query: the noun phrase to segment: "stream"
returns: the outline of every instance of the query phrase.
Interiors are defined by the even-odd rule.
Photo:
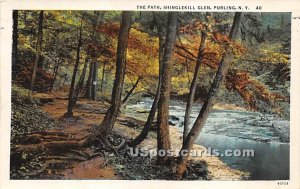
[[[210,114],[208,119],[199,136],[196,143],[204,146],[213,150],[218,150],[220,154],[224,154],[226,150],[238,150],[249,149],[254,150],[254,156],[247,157],[239,156],[219,156],[220,160],[227,164],[231,168],[249,172],[250,176],[248,180],[289,180],[289,161],[290,157],[289,132],[289,120],[285,120],[268,114],[263,114],[256,112],[229,110],[213,110]],[[130,104],[125,107],[125,114],[140,120],[146,120],[153,101],[151,98],[145,98],[136,104]],[[169,121],[170,125],[178,127],[181,132],[183,131],[183,123],[185,111],[185,103],[180,101],[170,101],[170,116]],[[201,104],[195,104],[192,109],[191,118],[191,122],[194,122],[201,108]]]

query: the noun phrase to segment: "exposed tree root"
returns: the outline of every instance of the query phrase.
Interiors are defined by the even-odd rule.
[[[88,160],[92,159],[98,156],[102,156],[105,154],[101,153],[97,153],[99,152],[91,154],[90,154],[88,158]]]
[[[72,150],[69,151],[72,152],[84,157],[89,157],[91,156],[87,153],[77,150],[72,149]]]
[[[61,141],[70,140],[72,137],[72,135],[66,136],[49,135],[43,136],[45,135],[35,134],[30,134],[32,135],[28,135],[21,139],[20,142],[21,144],[36,143],[46,142],[57,141]]]
[[[73,161],[84,161],[88,160],[87,158],[76,156],[71,156],[73,157],[67,156],[41,156],[42,159],[49,160],[58,160]]]
[[[72,137],[71,135],[65,136],[50,135],[49,137],[49,135],[43,136],[45,135],[34,134],[32,135],[27,136],[27,138],[30,137],[38,137],[44,140],[52,140],[56,141],[63,140],[68,140]]]
[[[70,151],[74,152],[83,157],[88,157],[89,155],[77,150],[88,145],[95,144],[99,146],[104,149],[109,149],[113,151],[118,154],[117,150],[121,148],[126,144],[124,139],[122,137],[120,144],[116,145],[112,144],[107,137],[104,139],[99,136],[87,136],[81,139],[75,140],[70,140],[73,136],[59,133],[61,136],[57,136],[58,133],[49,133],[51,134],[46,136],[47,132],[43,132],[42,134],[37,134],[35,133],[25,137],[21,144],[16,145],[12,150],[12,154],[17,153],[28,152],[41,151],[48,150],[57,152],[62,151]],[[22,143],[26,143],[27,145],[22,145]],[[31,142],[31,144],[27,144],[27,143]]]
[[[112,157],[106,157],[108,151],[109,155],[112,152],[116,155],[113,157],[120,156],[118,150],[124,147],[125,141],[122,137],[113,135],[111,135],[105,138],[101,138],[101,136],[93,134],[88,135],[82,138],[74,138],[73,135],[57,132],[40,132],[38,133],[30,133],[28,136],[20,135],[16,145],[14,145],[11,151],[11,162],[19,169],[18,167],[25,167],[23,171],[17,174],[21,177],[35,177],[41,174],[47,174],[47,170],[52,168],[52,164],[60,164],[64,163],[66,164],[78,162],[83,162],[94,158],[100,156],[108,158],[108,160],[102,166],[107,166],[112,159]],[[96,149],[86,149],[90,146],[94,146]],[[40,166],[36,166],[37,162],[41,162]],[[58,169],[64,168],[59,166]],[[30,174],[27,170],[31,170]],[[32,170],[33,166],[36,169]],[[29,162],[33,164],[28,164]]]
[[[64,151],[73,149],[77,149],[82,148],[85,144],[85,139],[84,139],[80,141],[60,141],[44,142],[36,144],[24,145],[20,145],[16,146],[13,150],[13,152],[17,153],[24,152],[38,151],[42,151],[46,149],[56,151]]]
[[[52,135],[63,136],[67,137],[71,134],[67,134],[63,132],[53,131],[42,131],[38,132],[28,133],[27,136],[33,135],[35,134],[44,135],[48,135],[46,136]]]

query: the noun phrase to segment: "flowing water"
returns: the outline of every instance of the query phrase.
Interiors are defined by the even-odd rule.
[[[262,115],[261,113],[244,111],[226,110],[214,110],[210,115],[196,142],[197,143],[213,150],[218,150],[219,153],[225,156],[218,156],[222,161],[232,168],[250,172],[250,180],[289,180],[289,160],[290,154],[289,149],[289,121],[278,118],[268,114]],[[149,97],[138,103],[131,105],[127,105],[125,113],[128,115],[136,118],[145,120],[153,102]],[[170,124],[177,127],[182,131],[185,109],[185,105],[183,102],[175,101],[171,101],[170,108]],[[238,157],[234,156],[229,157],[224,155],[226,150],[242,150],[254,150],[254,156],[245,157],[241,156]],[[202,105],[195,105],[192,110],[191,117],[191,122],[194,122]]]

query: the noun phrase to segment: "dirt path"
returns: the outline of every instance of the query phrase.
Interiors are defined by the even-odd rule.
[[[60,126],[52,131],[57,131],[69,134],[73,137],[73,139],[79,140],[90,134],[91,127],[95,125],[100,124],[109,105],[107,103],[90,101],[81,99],[80,98],[74,110],[74,118],[60,121]],[[107,161],[102,157],[97,156],[94,158],[86,161],[71,163],[69,167],[59,172],[60,178],[63,179],[123,179],[114,168],[110,165],[103,166]],[[197,161],[204,161],[207,163],[207,167],[209,174],[209,178],[213,180],[241,180],[242,178],[247,176],[247,173],[231,169],[222,162],[216,157],[193,157],[190,159]],[[53,99],[53,101],[44,104],[41,108],[55,119],[60,119],[66,111],[68,101],[67,98],[67,92],[62,91],[49,94],[39,93],[34,96],[38,98]],[[121,114],[118,119],[117,123],[115,124],[114,131],[126,138],[132,138],[138,135],[139,131],[135,128],[126,127],[123,123],[131,119]],[[170,127],[170,135],[171,137],[172,149],[180,149],[181,145],[181,135],[176,127]],[[149,136],[139,147],[150,149],[154,149],[156,146],[156,141],[155,136]],[[93,154],[94,150],[90,148],[81,149],[82,153]],[[194,149],[205,150],[204,146],[194,145]]]
[[[75,140],[80,140],[84,138],[90,134],[90,129],[96,124],[100,124],[104,116],[104,114],[95,113],[99,110],[105,112],[109,105],[101,103],[92,101],[84,100],[79,99],[76,106],[74,110],[74,117],[69,119],[61,120],[59,126],[54,129],[49,131],[57,132],[61,132],[70,135]],[[60,179],[115,179],[119,178],[111,166],[105,166],[101,167],[101,165],[105,163],[105,159],[101,157],[96,157],[90,160],[80,162],[80,163],[75,162],[70,162],[69,168],[62,170],[58,172]],[[49,114],[52,118],[59,119],[63,116],[66,111],[67,105],[68,105],[67,92],[59,91],[60,92],[50,93],[51,94],[38,93],[33,96],[40,99],[53,99],[53,101],[45,104],[41,106],[41,109]],[[93,149],[89,148],[79,149],[83,153],[91,154],[95,153]],[[55,177],[57,176],[51,175]]]

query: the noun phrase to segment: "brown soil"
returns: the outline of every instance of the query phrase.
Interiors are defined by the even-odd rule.
[[[67,169],[62,171],[61,173],[65,179],[114,179],[118,179],[118,178],[115,172],[112,167],[106,167],[102,168],[101,166],[105,163],[105,159],[101,157],[98,157],[93,159],[76,164],[73,168]]]
[[[64,133],[70,137],[70,140],[79,141],[81,140],[90,134],[90,129],[96,124],[100,124],[105,114],[94,113],[90,113],[91,111],[95,110],[101,110],[106,111],[108,104],[101,102],[97,102],[86,100],[79,99],[76,106],[74,110],[74,117],[70,118],[62,119],[62,117],[66,111],[67,105],[68,104],[67,93],[66,91],[58,91],[53,93],[35,93],[33,97],[38,98],[42,103],[43,99],[53,99],[52,101],[44,104],[40,107],[43,111],[47,112],[52,118],[59,120],[59,125],[55,129],[47,130],[47,133],[55,132]],[[65,169],[49,167],[47,169],[46,174],[49,173],[48,175],[44,175],[40,178],[52,179],[50,178],[69,179],[118,179],[117,175],[113,169],[112,166],[106,165],[102,167],[101,164],[105,163],[105,159],[101,157],[96,157],[87,161],[77,162],[70,161]],[[81,148],[79,152],[90,155],[96,154],[94,150],[90,148]],[[51,163],[60,162],[60,160],[55,160]]]
[[[100,124],[104,116],[103,112],[105,112],[109,105],[104,102],[97,102],[79,99],[74,110],[74,117],[70,119],[66,119],[62,120],[60,119],[66,111],[68,102],[67,97],[67,91],[55,91],[57,92],[48,94],[42,93],[37,93],[33,95],[37,98],[53,99],[41,106],[41,109],[48,113],[52,117],[59,120],[59,126],[47,132],[59,132],[64,133],[72,138],[72,140],[81,140],[90,134],[90,129],[95,125]],[[51,173],[47,176],[42,177],[44,178],[77,179],[122,179],[116,170],[110,165],[106,161],[103,157],[96,156],[92,158],[84,161],[77,162],[72,161],[64,168],[57,169],[52,167],[48,167],[46,173]],[[204,161],[207,163],[209,174],[209,178],[213,180],[240,180],[248,174],[246,173],[231,169],[223,163],[216,157],[200,157],[194,158],[193,156],[192,160],[197,161]],[[121,114],[118,118],[116,125],[115,123],[114,131],[126,138],[132,138],[138,135],[140,131],[135,128],[124,126],[124,121],[130,119]],[[182,139],[178,129],[174,127],[170,127],[170,132],[172,147],[172,149],[180,149]],[[138,147],[142,147],[152,149],[156,147],[156,139],[150,136]],[[90,155],[95,154],[95,150],[90,148],[80,149],[80,153],[84,153]],[[203,149],[205,148],[199,145],[194,145],[194,149]]]

